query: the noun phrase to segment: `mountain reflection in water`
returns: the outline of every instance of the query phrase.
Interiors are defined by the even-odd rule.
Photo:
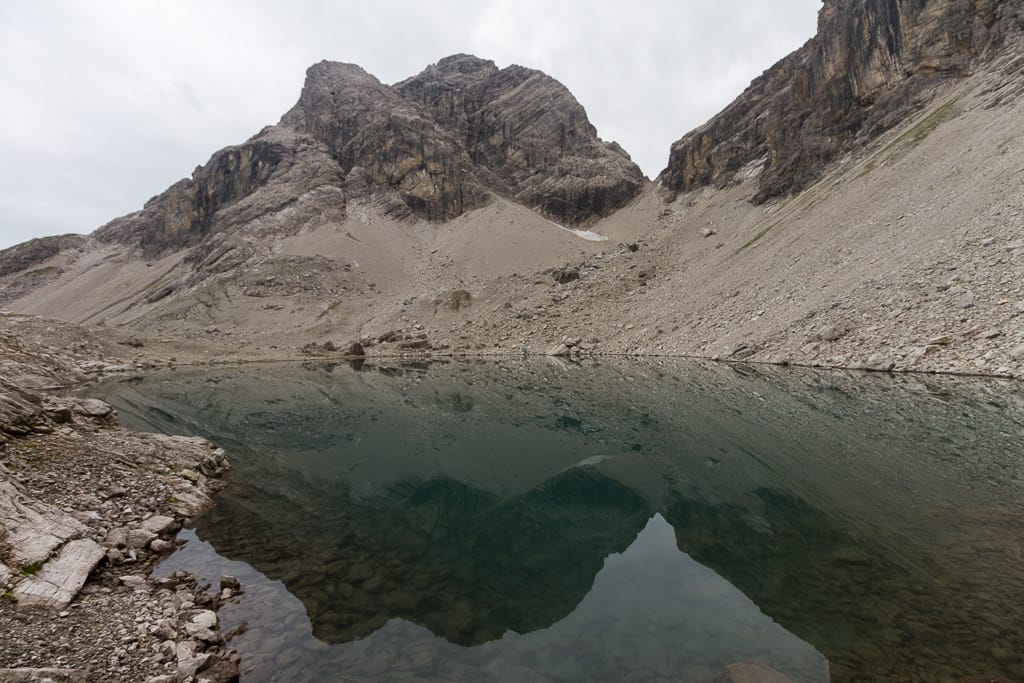
[[[586,368],[538,363],[455,363],[412,366],[287,366],[187,370],[107,387],[129,426],[201,434],[229,447],[236,469],[231,485],[193,532],[197,539],[165,563],[214,575],[229,568],[242,578],[248,593],[221,613],[227,624],[247,621],[251,629],[236,640],[249,680],[713,680],[730,662],[761,661],[799,681],[892,680],[946,681],[977,674],[1023,677],[1024,523],[1020,514],[1024,479],[1024,402],[1015,384],[767,370],[650,361],[605,363]]]

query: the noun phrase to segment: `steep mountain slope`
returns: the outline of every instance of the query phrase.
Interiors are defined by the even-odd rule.
[[[132,214],[114,220],[91,235],[37,240],[0,252],[0,301],[20,310],[92,324],[132,324],[138,328],[185,334],[236,318],[246,331],[295,330],[320,322],[328,310],[347,335],[355,332],[361,321],[352,321],[347,308],[363,311],[467,286],[466,280],[546,269],[591,248],[600,235],[574,231],[564,226],[590,227],[639,197],[650,183],[617,145],[599,140],[582,107],[560,83],[542,73],[516,66],[499,69],[491,62],[459,54],[396,86],[386,86],[357,66],[323,61],[310,67],[298,102],[281,120],[244,143],[215,153],[210,161]],[[443,257],[433,258],[441,243],[452,247]],[[231,300],[235,294],[248,299],[248,306]],[[462,244],[476,244],[468,254]]]
[[[723,112],[673,145],[666,168],[652,187],[616,145],[598,140],[581,107],[560,84],[538,72],[457,54],[394,86],[384,86],[356,66],[327,63],[311,66],[299,103],[280,120],[246,143],[217,153],[209,163],[132,215],[113,221],[88,238],[66,237],[28,243],[0,254],[0,301],[15,310],[115,326],[152,339],[201,335],[201,347],[272,356],[312,339],[392,338],[373,353],[430,348],[467,352],[545,351],[564,337],[583,351],[682,354],[756,361],[1024,375],[1024,0],[828,0],[820,12],[818,35],[763,74]]]
[[[674,145],[669,166],[657,179],[667,202],[636,253],[619,249],[580,263],[581,280],[527,297],[508,297],[520,317],[495,323],[480,337],[600,339],[600,349],[639,353],[680,353],[707,357],[859,367],[1024,375],[1024,3],[870,2],[826,3],[818,36],[770,70],[724,112]],[[845,117],[865,122],[844,132],[824,125]],[[851,100],[844,92],[869,92],[874,99]]]
[[[710,185],[724,187],[745,169],[763,169],[754,201],[761,202],[804,189],[835,159],[900,124],[931,101],[937,89],[952,78],[967,76],[976,65],[987,62],[1018,43],[1024,16],[1020,2],[991,0],[826,0],[819,16],[817,36],[767,71],[719,115],[673,144],[667,168],[659,175],[658,182],[674,194]]]

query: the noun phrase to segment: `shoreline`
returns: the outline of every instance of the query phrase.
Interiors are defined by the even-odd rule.
[[[218,683],[238,680],[238,655],[226,644],[232,634],[221,633],[217,612],[221,604],[237,595],[242,588],[228,576],[213,588],[182,572],[156,580],[151,571],[177,548],[176,531],[212,507],[230,465],[226,452],[203,438],[141,433],[119,426],[114,408],[100,400],[51,392],[88,386],[95,376],[80,370],[77,365],[116,357],[102,343],[80,328],[61,326],[37,339],[23,330],[0,329],[0,635],[0,682],[78,683],[92,680],[157,683],[201,680]]]
[[[0,640],[0,681],[84,681],[101,671],[103,680],[154,683],[200,680],[219,682],[238,680],[240,658],[229,646],[232,633],[221,633],[216,610],[244,589],[228,576],[220,586],[204,586],[185,573],[154,580],[152,570],[176,549],[175,531],[214,505],[230,463],[225,452],[205,439],[136,432],[116,424],[116,413],[104,402],[84,397],[94,382],[167,369],[274,363],[352,363],[540,359],[563,363],[620,359],[636,361],[673,360],[908,376],[922,375],[1020,381],[1021,377],[976,372],[850,367],[679,354],[619,353],[567,349],[559,354],[444,350],[352,355],[341,353],[228,353],[213,357],[156,344],[130,361],[110,335],[51,320],[31,319],[26,329],[0,328],[0,472],[0,487],[13,504],[0,506],[0,633],[17,634]],[[82,581],[56,602],[48,592],[32,607],[37,586],[64,562]],[[24,538],[36,538],[35,555],[15,552]],[[68,548],[85,551],[87,563],[67,561]]]
[[[147,368],[143,367],[98,375],[98,379],[103,379],[132,372],[145,372],[162,368],[244,365],[267,363],[297,363],[321,360],[348,362],[358,361],[369,362],[379,359],[392,359],[418,361],[435,359],[514,358],[551,358],[569,362],[576,362],[583,359],[617,358],[630,360],[659,359],[700,361],[736,365],[752,365],[784,368],[788,367],[816,370],[861,372],[879,375],[923,375],[1024,381],[1024,375],[1004,374],[977,371],[900,368],[883,369],[858,365],[832,365],[791,361],[787,360],[781,361],[738,359],[689,354],[664,354],[616,352],[593,352],[572,357],[542,353],[525,353],[510,352],[406,353],[352,355],[327,353],[273,356],[257,358],[231,357],[182,360]],[[53,390],[64,390],[74,388],[77,384],[48,387]]]

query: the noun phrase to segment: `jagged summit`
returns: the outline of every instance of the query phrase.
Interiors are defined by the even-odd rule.
[[[325,61],[310,66],[298,101],[280,120],[241,145],[218,151],[205,165],[146,204],[143,210],[111,222],[95,233],[101,241],[135,245],[151,256],[194,246],[214,233],[259,230],[289,235],[306,226],[312,213],[341,216],[353,198],[372,198],[389,217],[446,221],[487,203],[496,196],[509,198],[565,224],[587,224],[624,206],[638,194],[646,182],[640,170],[617,145],[601,142],[581,106],[562,84],[540,72],[515,65],[501,70],[492,62],[467,55],[453,55],[395,86],[386,85],[357,65]],[[300,210],[280,216],[284,207]]]
[[[994,59],[1010,40],[1019,40],[1024,26],[1024,3],[1019,0],[914,0],[826,0],[819,13],[817,35],[752,82],[748,89],[713,119],[672,144],[668,164],[656,181],[673,194],[708,185],[723,187],[745,169],[763,168],[756,203],[798,191],[816,179],[830,162],[905,120],[929,100],[936,87],[949,78],[965,76],[977,62]]]
[[[459,138],[475,166],[480,168],[480,178],[491,190],[571,224],[587,223],[595,217],[607,215],[633,199],[645,183],[643,174],[618,145],[601,141],[583,108],[561,83],[542,72],[516,65],[499,70],[494,63],[468,55],[455,55],[432,65],[418,75],[394,86],[402,96],[423,106],[439,124]]]

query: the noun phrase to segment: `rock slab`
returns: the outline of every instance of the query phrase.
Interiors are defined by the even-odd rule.
[[[78,539],[65,545],[57,558],[46,563],[38,575],[24,580],[17,584],[13,592],[14,599],[20,606],[38,606],[50,608],[62,608],[72,600],[84,584],[89,575],[106,553],[95,541],[88,539]]]

